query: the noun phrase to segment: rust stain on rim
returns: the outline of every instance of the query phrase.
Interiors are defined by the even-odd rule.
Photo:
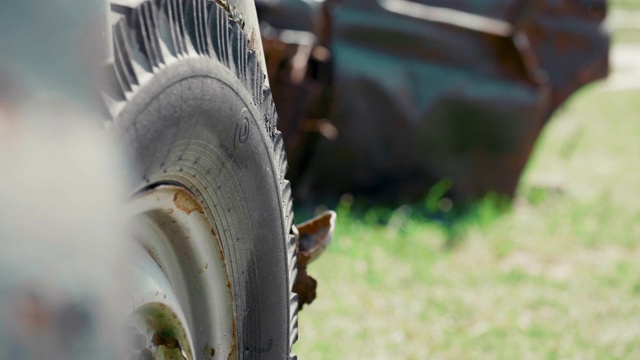
[[[200,213],[204,213],[204,209],[202,207],[194,197],[189,193],[185,191],[181,190],[176,192],[174,196],[173,201],[177,208],[182,209],[180,210],[184,211],[188,216],[191,212],[196,211]]]

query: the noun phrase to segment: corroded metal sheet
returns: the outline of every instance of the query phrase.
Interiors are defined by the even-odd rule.
[[[297,241],[297,261],[298,271],[295,282],[293,286],[293,290],[298,296],[298,305],[301,310],[305,304],[311,304],[316,297],[316,292],[317,284],[316,280],[307,273],[307,268],[309,264],[317,259],[326,249],[332,241],[335,229],[337,214],[333,211],[327,211],[319,215],[294,227],[294,231]]]

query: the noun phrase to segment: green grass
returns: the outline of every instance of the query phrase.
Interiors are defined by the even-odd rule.
[[[640,3],[636,0],[609,0],[609,4],[610,8],[619,9],[625,9],[640,10]]]
[[[615,0],[610,2],[610,9],[608,16],[609,27],[614,30],[612,38],[613,42],[617,44],[621,44],[636,43],[640,42],[640,23],[638,19],[640,16],[640,1],[636,0]]]
[[[422,208],[374,209],[361,216],[352,215],[349,200],[340,204],[338,227],[334,243],[318,262],[311,265],[308,271],[319,281],[318,299],[299,314],[300,339],[293,350],[304,359],[640,359],[640,130],[640,90],[613,91],[602,84],[596,84],[581,91],[559,110],[541,136],[520,185],[517,197],[511,207],[498,206],[490,199],[478,204],[466,218],[451,227],[440,221],[424,220]],[[424,202],[426,210],[435,209],[437,202],[433,197]]]

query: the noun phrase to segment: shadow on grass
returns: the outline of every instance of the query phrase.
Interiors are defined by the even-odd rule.
[[[446,235],[444,248],[448,250],[454,249],[463,242],[468,232],[471,227],[483,227],[489,225],[502,215],[511,211],[513,198],[506,196],[490,193],[480,199],[465,203],[454,203],[449,196],[449,192],[452,186],[451,180],[443,179],[431,187],[427,195],[421,202],[386,204],[375,203],[364,197],[354,197],[348,193],[341,197],[335,206],[329,206],[335,209],[338,215],[338,227],[347,226],[354,221],[366,226],[390,228],[402,233],[404,224],[409,218],[413,222],[427,222],[438,225]],[[296,208],[296,216],[303,219],[309,218],[327,209],[327,206],[322,205],[315,208]]]

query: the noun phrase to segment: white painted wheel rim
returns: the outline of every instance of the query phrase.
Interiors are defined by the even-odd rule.
[[[132,292],[133,310],[129,321],[137,333],[134,337],[134,356],[156,359],[222,359],[235,358],[237,346],[232,288],[221,244],[212,223],[204,213],[202,206],[189,191],[181,187],[163,185],[144,192],[133,198],[125,207],[126,214],[132,221],[132,231],[135,242],[131,263],[134,287]]]

